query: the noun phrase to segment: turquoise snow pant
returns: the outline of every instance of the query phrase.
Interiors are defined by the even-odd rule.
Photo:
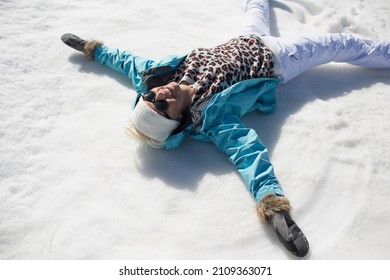
[[[390,69],[390,41],[382,41],[363,38],[347,33],[330,33],[322,35],[306,36],[290,36],[282,38],[271,36],[270,32],[269,17],[269,5],[268,0],[243,0],[243,8],[245,12],[245,22],[241,34],[255,34],[260,35],[267,46],[274,52],[276,61],[276,67],[275,71],[280,77],[283,83],[287,82],[308,70],[314,67],[331,62],[343,62],[364,67],[377,68],[385,68]]]

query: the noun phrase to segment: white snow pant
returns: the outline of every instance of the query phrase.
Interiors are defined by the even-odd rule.
[[[267,46],[272,50],[275,55],[275,73],[281,78],[283,83],[287,82],[308,70],[319,65],[331,62],[343,62],[365,67],[376,68],[385,68],[390,69],[390,41],[383,41],[360,38],[348,33],[330,33],[322,35],[308,36],[275,37],[270,34],[269,7],[268,0],[244,0],[242,4],[245,14],[245,19],[244,26],[241,32],[242,35],[249,34],[255,34],[259,35]]]

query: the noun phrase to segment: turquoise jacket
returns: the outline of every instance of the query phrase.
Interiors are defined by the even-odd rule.
[[[257,78],[243,81],[235,84],[212,97],[201,111],[201,123],[195,127],[193,123],[177,134],[170,136],[163,144],[164,149],[174,149],[181,143],[185,135],[189,136],[200,141],[212,141],[223,152],[227,155],[229,159],[237,168],[249,190],[257,201],[261,200],[264,196],[271,193],[283,196],[283,192],[275,176],[273,167],[270,162],[267,149],[263,144],[255,131],[241,123],[240,118],[247,113],[256,110],[266,113],[273,112],[275,105],[275,92],[280,80],[271,78]],[[98,62],[124,74],[131,80],[137,95],[133,103],[133,109],[142,92],[155,86],[166,84],[174,71],[186,56],[167,56],[158,62],[137,56],[128,51],[121,51],[102,45],[95,49],[94,59]]]

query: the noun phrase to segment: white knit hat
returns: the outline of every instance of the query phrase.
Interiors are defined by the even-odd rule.
[[[169,119],[159,114],[148,106],[141,97],[138,102],[131,114],[131,119],[133,126],[143,134],[159,142],[164,142],[171,134],[181,123],[175,120]]]

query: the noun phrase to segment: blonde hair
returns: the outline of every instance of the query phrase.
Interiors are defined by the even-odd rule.
[[[127,135],[132,136],[141,141],[145,142],[149,145],[155,148],[162,148],[163,142],[160,142],[153,139],[145,135],[137,129],[134,126],[130,121],[127,126],[124,127],[125,131]]]

